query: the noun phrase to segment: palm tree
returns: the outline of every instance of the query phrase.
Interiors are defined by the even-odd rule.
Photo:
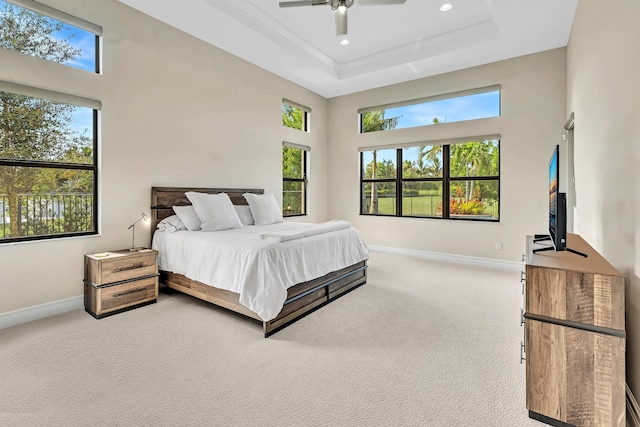
[[[439,176],[442,172],[442,165],[441,161],[442,155],[442,145],[435,145],[433,146],[424,146],[418,147],[418,159],[417,159],[421,169],[425,169],[424,165],[425,161],[432,166],[426,168],[427,173],[432,176]]]
[[[442,159],[442,145],[436,145],[432,146],[420,146],[418,149],[418,161],[420,168],[424,170],[424,166],[423,165],[425,160],[432,164],[428,173],[433,176],[437,176],[441,174],[442,170],[441,157]],[[433,118],[433,124],[440,124],[439,118]]]
[[[457,174],[467,177],[473,177],[477,175],[479,171],[490,169],[492,164],[492,144],[487,144],[481,141],[474,141],[461,144],[453,144],[451,147],[451,168],[452,172],[457,170]],[[469,201],[473,197],[474,187],[474,180],[465,182],[465,201]],[[464,175],[462,175],[461,171],[464,171]]]
[[[397,125],[400,117],[388,118],[384,118],[385,112],[384,110],[377,110],[364,113],[361,120],[361,133],[371,132],[394,129]],[[378,201],[376,183],[372,183],[371,200],[369,210],[369,214],[376,214],[378,210]],[[377,151],[373,150],[372,173],[371,179],[375,179],[377,175]]]

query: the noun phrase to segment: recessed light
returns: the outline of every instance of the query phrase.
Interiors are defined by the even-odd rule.
[[[344,39],[340,41],[340,44],[344,46],[348,45],[350,43],[349,40],[345,39]]]
[[[444,3],[440,8],[440,10],[444,12],[448,11],[452,8],[452,4],[448,3]]]

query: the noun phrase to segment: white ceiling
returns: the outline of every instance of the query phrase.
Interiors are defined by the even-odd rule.
[[[348,11],[348,36],[335,36],[334,13],[329,6],[310,6],[279,8],[279,0],[119,0],[125,4],[328,98],[373,88],[443,73],[564,46],[567,44],[578,0],[446,0],[454,6],[448,13],[438,10],[445,0],[406,0],[405,5],[361,6],[357,1]],[[351,43],[345,47],[338,43],[346,37]]]

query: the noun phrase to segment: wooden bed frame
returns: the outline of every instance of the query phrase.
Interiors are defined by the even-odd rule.
[[[287,298],[281,311],[274,319],[265,322],[257,314],[241,304],[237,293],[217,288],[189,279],[183,275],[165,271],[160,271],[160,282],[170,288],[209,302],[257,320],[262,323],[265,338],[350,291],[366,283],[367,275],[367,265],[366,260],[310,281],[298,284],[289,288]],[[180,187],[152,187],[151,215],[152,221],[152,234],[156,229],[157,224],[163,219],[174,214],[172,206],[182,206],[191,204],[185,195],[186,191],[193,191],[210,194],[227,193],[235,205],[248,205],[242,194],[246,193],[263,194],[263,189],[184,188]]]

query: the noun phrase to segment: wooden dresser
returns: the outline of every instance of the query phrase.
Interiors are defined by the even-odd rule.
[[[533,236],[527,236],[525,311],[526,399],[530,417],[554,426],[625,426],[625,324],[624,277],[578,235],[567,234],[567,246],[588,255],[587,258],[568,252],[549,251],[533,254],[532,249],[546,245],[533,243]]]
[[[84,286],[85,310],[95,317],[100,318],[156,302],[158,295],[158,269],[156,261],[157,251],[149,249],[135,251],[123,250],[85,255],[84,262]]]

